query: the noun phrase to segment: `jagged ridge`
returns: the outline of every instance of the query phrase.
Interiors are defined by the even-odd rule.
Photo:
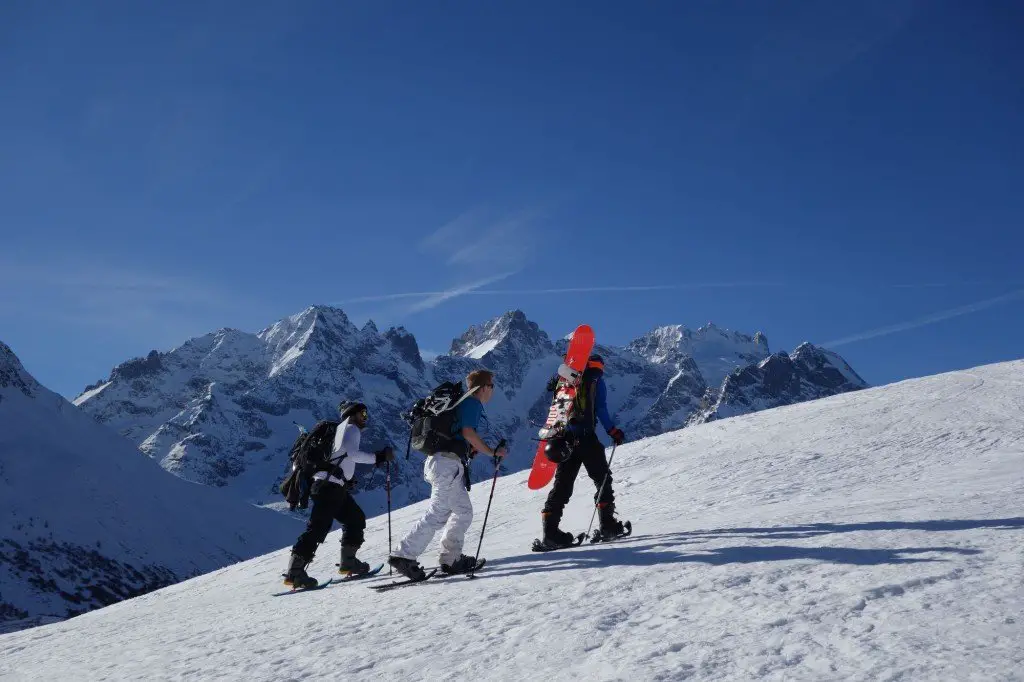
[[[297,432],[293,422],[307,425],[333,414],[340,399],[359,399],[371,407],[371,425],[363,439],[369,444],[405,444],[408,430],[399,415],[438,382],[463,379],[472,368],[485,367],[496,372],[498,391],[488,407],[485,433],[492,441],[504,436],[513,447],[504,467],[511,471],[526,468],[532,460],[537,424],[544,419],[550,397],[543,388],[560,363],[567,341],[553,340],[519,309],[472,327],[453,341],[449,352],[425,364],[413,335],[401,327],[381,333],[371,321],[359,330],[339,308],[312,306],[253,335],[227,329],[189,341],[174,350],[123,363],[105,380],[75,400],[84,409],[136,442],[169,471],[202,484],[233,487],[246,498],[263,504],[280,501],[273,487],[284,472],[286,452]],[[755,365],[769,356],[767,339],[760,333],[750,336],[708,324],[694,331],[679,325],[657,328],[622,348],[600,345],[597,350],[606,356],[610,408],[632,439],[683,427],[715,404],[730,372]],[[841,358],[826,363],[814,354],[798,363],[804,393],[790,391],[786,399],[795,401],[850,390],[855,385],[835,381],[827,367],[836,366],[856,377]],[[394,501],[420,500],[429,491],[419,472],[422,459],[416,452],[393,473]],[[372,469],[361,474],[360,500],[371,512],[383,507],[383,475]],[[771,404],[749,397],[732,408],[735,414]],[[490,462],[474,462],[473,480],[491,476]],[[798,347],[793,357],[808,355]]]

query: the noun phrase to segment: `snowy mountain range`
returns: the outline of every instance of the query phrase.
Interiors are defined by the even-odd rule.
[[[544,387],[559,365],[568,341],[553,340],[518,309],[470,329],[452,342],[449,352],[424,363],[415,338],[402,327],[380,332],[371,321],[358,329],[340,309],[314,305],[255,334],[226,329],[187,341],[181,347],[125,362],[73,400],[77,406],[130,439],[166,469],[190,481],[226,488],[252,502],[283,506],[275,488],[287,465],[286,454],[297,433],[296,424],[308,425],[334,415],[341,399],[360,399],[370,407],[371,423],[363,438],[373,448],[388,441],[403,451],[409,431],[399,415],[442,380],[462,380],[469,371],[482,366],[495,371],[498,390],[486,409],[485,435],[492,443],[504,436],[512,447],[503,467],[510,472],[531,466],[537,426],[545,418],[550,398]],[[744,335],[709,324],[694,331],[677,325],[656,329],[622,348],[598,344],[596,351],[605,356],[610,410],[631,439],[660,434],[696,420],[705,421],[862,388],[867,386],[839,356],[804,343],[792,356],[771,355],[764,334]],[[393,501],[397,506],[424,498],[430,489],[421,478],[422,456],[414,452],[408,462],[400,454],[398,470],[393,475]],[[367,467],[361,474],[359,500],[370,513],[384,509],[384,472]],[[475,461],[473,480],[489,478],[493,471],[490,461]],[[780,386],[773,370],[783,357],[790,358],[786,385]],[[767,371],[772,378],[757,377],[747,374]],[[834,381],[837,372],[847,381]]]
[[[634,535],[608,544],[585,545],[552,553],[530,552],[545,492],[528,490],[525,471],[498,478],[481,552],[489,561],[475,579],[435,577],[417,587],[377,593],[365,587],[395,580],[387,574],[310,593],[276,597],[288,548],[60,623],[0,637],[0,678],[18,680],[343,679],[420,680],[807,680],[1020,680],[1024,664],[1024,590],[1022,584],[1024,465],[1024,360],[918,379],[700,425],[623,446],[616,456],[616,495],[620,513],[633,521]],[[593,511],[590,481],[582,476],[562,522],[571,531],[584,531]],[[387,516],[369,518],[362,557],[375,564],[387,555]],[[491,485],[479,485],[470,493],[477,516],[466,538],[475,552]],[[402,535],[425,510],[421,502],[395,511],[391,524]],[[321,579],[333,574],[336,554],[321,551],[309,571]],[[421,561],[436,563],[437,538]],[[333,531],[326,544],[336,546],[340,531]]]
[[[25,369],[9,347],[0,342],[0,517],[6,520],[0,532],[0,632],[11,631],[72,616],[270,551],[291,542],[301,527],[293,519],[225,497],[217,491],[168,475],[131,443],[39,384]]]

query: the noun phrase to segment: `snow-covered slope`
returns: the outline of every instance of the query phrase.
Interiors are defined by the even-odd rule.
[[[0,676],[15,679],[207,679],[219,676],[257,680],[354,677],[358,679],[819,680],[1013,680],[1024,670],[1022,558],[1024,551],[1024,361],[919,379],[712,423],[625,445],[617,451],[613,464],[619,508],[635,525],[635,535],[618,542],[538,555],[529,551],[545,493],[527,490],[523,473],[499,479],[483,545],[489,564],[473,581],[456,576],[378,595],[357,583],[273,599],[287,549],[62,623],[0,637]],[[592,511],[591,484],[582,474],[565,518],[567,528],[584,531]],[[364,558],[380,562],[387,553],[386,518],[370,521]],[[490,486],[477,486],[472,493],[477,515],[468,537],[474,551]],[[396,512],[392,522],[398,535],[424,510],[419,503]],[[334,554],[322,551],[310,569],[323,578],[333,570]],[[436,560],[436,545],[423,557],[426,564]]]
[[[226,498],[213,489],[191,484],[167,474],[126,440],[103,426],[36,382],[6,345],[0,342],[0,518],[5,519],[0,532],[0,632],[58,620],[263,553],[292,540],[301,526],[291,519]]]
[[[274,488],[286,469],[286,454],[297,433],[294,423],[310,425],[317,419],[334,416],[340,399],[360,399],[370,407],[371,425],[363,440],[375,447],[390,442],[403,449],[408,431],[399,414],[444,380],[462,380],[473,368],[486,367],[496,372],[498,392],[486,410],[485,434],[492,443],[506,437],[512,450],[505,466],[511,472],[532,464],[537,426],[546,416],[550,398],[544,387],[564,356],[566,340],[554,341],[518,309],[471,328],[452,342],[450,352],[424,364],[413,336],[401,328],[380,333],[372,322],[358,330],[339,309],[315,305],[254,335],[227,329],[189,341],[176,349],[125,362],[74,400],[83,409],[135,442],[166,469],[194,482],[225,487],[247,500],[284,506]],[[659,328],[624,348],[598,345],[606,360],[610,407],[620,425],[632,439],[683,427],[695,412],[716,402],[722,375],[768,356],[767,340],[759,333],[752,337],[708,325],[695,332],[679,326]],[[422,479],[422,456],[415,454],[407,461],[402,457],[393,476],[395,506],[423,499],[429,491]],[[367,468],[360,472],[359,501],[371,512],[385,509],[383,473]],[[794,398],[827,396],[851,387],[806,389]],[[479,481],[491,477],[488,463],[474,462],[473,479]],[[750,399],[745,406],[751,411],[764,402]]]

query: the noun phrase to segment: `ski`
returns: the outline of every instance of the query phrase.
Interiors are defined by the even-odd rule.
[[[381,571],[384,566],[383,563],[365,573],[357,574],[348,574],[340,578],[334,579],[334,582],[339,583],[345,583],[368,578],[375,575]]]
[[[545,450],[548,439],[560,437],[567,426],[578,387],[594,344],[594,333],[591,327],[585,324],[577,327],[572,336],[563,364],[559,368],[550,409],[545,423],[538,433],[540,439],[528,480],[528,488],[532,490],[542,489],[552,480],[558,465],[547,458]]]
[[[311,587],[305,588],[295,588],[282,592],[271,594],[275,597],[304,592],[314,591],[322,589],[328,586],[334,582],[336,582],[336,580],[332,578]]]
[[[591,544],[600,543],[605,543],[612,542],[618,539],[627,537],[632,534],[632,526],[630,521],[624,521],[623,524],[624,528],[624,532],[611,538],[605,538],[601,533],[599,529],[593,531],[590,541]]]
[[[378,592],[382,592],[397,588],[418,584],[427,581],[436,573],[438,569],[433,569],[421,579],[416,580],[410,579],[403,581],[392,582],[380,585],[373,585],[367,587],[372,589]]]
[[[555,546],[547,545],[539,539],[534,539],[531,549],[535,552],[548,552],[580,546],[586,537],[586,533],[580,532],[574,539],[573,543],[565,546]]]

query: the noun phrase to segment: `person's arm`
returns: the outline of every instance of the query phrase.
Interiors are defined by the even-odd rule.
[[[596,415],[607,432],[615,428],[615,424],[609,413],[607,405],[607,392],[606,385],[602,376],[597,382],[596,401]]]
[[[607,406],[607,393],[606,386],[602,376],[598,382],[596,394],[595,407],[598,418],[608,434],[616,445],[622,445],[625,441],[625,435],[622,430],[616,427],[610,416]]]
[[[476,451],[487,454],[492,456],[503,457],[506,452],[504,446],[498,450],[493,450],[489,447],[484,442],[479,436],[474,428],[467,426],[462,428],[461,433],[463,437]]]
[[[372,464],[376,463],[376,455],[371,453],[367,453],[360,450],[361,434],[359,428],[351,424],[346,424],[344,433],[340,443],[336,440],[336,446],[332,457],[336,458],[342,452],[346,452],[349,459],[355,463]]]

